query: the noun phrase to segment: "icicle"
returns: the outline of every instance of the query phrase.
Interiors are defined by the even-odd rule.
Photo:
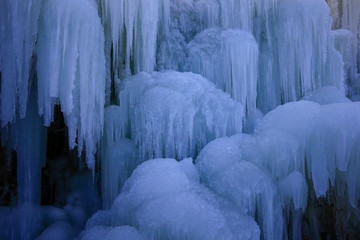
[[[132,70],[136,73],[143,71],[150,72],[154,70],[155,64],[156,40],[160,31],[167,32],[170,15],[170,1],[168,0],[103,0],[101,1],[102,11],[102,18],[106,29],[111,29],[111,35],[113,47],[113,60],[112,64],[115,72],[115,77],[123,77],[131,74],[130,66],[133,62],[134,65]]]
[[[38,100],[39,114],[43,115],[45,125],[49,125],[53,118],[53,112],[54,104],[58,102],[61,106],[61,110],[64,114],[65,122],[69,130],[69,147],[74,149],[76,137],[78,141],[78,151],[80,156],[85,144],[86,160],[89,168],[94,169],[94,155],[96,151],[96,145],[102,134],[104,112],[105,90],[105,72],[104,43],[103,28],[98,16],[95,2],[89,0],[73,1],[69,0],[61,1],[51,0],[44,3],[39,25],[39,39],[37,45],[38,62],[37,66],[38,76]]]

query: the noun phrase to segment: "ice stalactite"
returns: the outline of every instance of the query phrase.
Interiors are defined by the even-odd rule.
[[[41,8],[42,0],[20,0],[6,1],[4,0],[0,2],[0,60],[1,82],[0,110],[1,116],[1,126],[3,127],[8,123],[13,123],[16,119],[16,115],[19,114],[21,118],[25,118],[29,91],[30,72],[32,72],[32,65],[36,61],[32,58],[37,37],[38,20]]]
[[[145,73],[140,73],[125,80],[119,93],[120,109],[122,113],[126,114],[125,121],[119,121],[117,129],[126,129],[126,133],[134,142],[138,150],[139,159],[143,161],[158,157],[169,157],[180,159],[189,156],[195,157],[205,144],[218,137],[228,136],[242,131],[242,122],[244,115],[244,107],[239,103],[231,99],[229,95],[216,88],[211,82],[199,75],[191,73],[182,73],[169,71],[164,73],[155,72],[151,74]]]
[[[222,31],[217,28],[211,28],[205,30],[197,35],[188,45],[189,51],[189,56],[186,62],[186,69],[204,76],[214,83],[219,88],[227,92],[237,101],[246,106],[246,115],[256,111],[257,84],[258,72],[258,45],[251,33],[239,30],[228,30]]]
[[[102,134],[105,94],[105,67],[103,30],[95,2],[87,0],[75,1],[52,1],[45,1],[39,23],[39,38],[37,44],[37,50],[38,62],[37,66],[38,80],[38,100],[39,114],[43,116],[45,125],[49,125],[53,118],[53,109],[55,104],[59,103],[68,127],[69,143],[70,148],[78,147],[78,154],[82,154],[84,144],[88,167],[94,169],[95,164],[94,155],[96,151],[96,145]]]
[[[115,77],[119,78],[123,78],[131,74],[132,70],[135,74],[141,71],[153,72],[155,65],[156,47],[157,35],[165,34],[168,28],[170,15],[170,0],[157,0],[153,1],[147,0],[136,0],[132,1],[124,0],[101,0],[100,3],[102,11],[102,20],[105,28],[110,29],[110,34],[105,36],[111,38],[113,49],[112,64]],[[107,48],[112,47],[108,43]],[[110,54],[109,49],[106,53]]]

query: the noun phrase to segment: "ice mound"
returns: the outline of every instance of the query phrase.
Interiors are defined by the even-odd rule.
[[[202,76],[191,73],[182,73],[170,71],[161,73],[155,72],[151,74],[145,73],[140,73],[125,80],[119,93],[120,112],[125,113],[125,122],[119,121],[116,132],[121,132],[126,129],[125,133],[134,143],[138,151],[140,161],[158,157],[170,157],[180,159],[190,156],[195,156],[206,143],[218,137],[233,135],[242,131],[242,121],[244,114],[244,109],[241,104],[231,99],[229,95],[224,93]],[[114,134],[110,132],[105,135]]]
[[[197,35],[188,45],[189,52],[189,56],[186,62],[187,66],[186,69],[195,73],[199,73],[214,83],[218,88],[222,89],[231,95],[235,100],[240,102],[245,106],[247,112],[254,112],[256,108],[257,87],[258,69],[258,45],[252,34],[241,30],[228,30],[222,31],[217,28],[211,28],[205,30]]]
[[[272,179],[270,174],[250,162],[242,160],[242,151],[238,140],[243,140],[236,136],[229,138],[222,138],[214,140],[204,147],[196,160],[196,165],[203,182],[218,194],[231,201],[240,212],[244,211],[256,219],[262,231],[262,237],[265,239],[281,239],[282,235],[282,218],[282,211],[276,186]]]
[[[94,169],[95,165],[94,155],[96,151],[96,145],[102,135],[105,97],[105,65],[103,28],[97,10],[96,2],[89,0],[74,1],[70,0],[61,1],[52,0],[44,2],[42,13],[39,20],[39,35],[37,45],[38,106],[40,115],[43,115],[45,125],[48,126],[53,119],[54,104],[61,104],[61,111],[63,112],[69,135],[69,145],[71,149],[77,145],[79,155],[81,155],[84,144],[88,168]]]
[[[149,239],[255,239],[259,239],[259,232],[257,224],[249,217],[242,215],[233,211],[223,211],[219,206],[220,202],[216,200],[215,196],[199,184],[199,177],[195,167],[192,163],[192,159],[191,158],[178,162],[173,159],[158,159],[146,161],[137,168],[126,183],[121,193],[116,200],[111,210],[112,220],[112,226],[127,225],[134,226]]]

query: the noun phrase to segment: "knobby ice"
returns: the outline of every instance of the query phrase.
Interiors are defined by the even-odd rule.
[[[266,239],[354,239],[360,234],[360,62],[360,1],[354,0],[1,0],[0,5],[0,116],[1,127],[0,172],[0,239]]]

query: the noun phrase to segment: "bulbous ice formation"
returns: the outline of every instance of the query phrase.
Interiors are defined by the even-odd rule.
[[[241,104],[232,100],[229,95],[215,88],[213,84],[199,75],[191,73],[182,73],[169,71],[161,73],[155,72],[151,74],[143,73],[138,74],[125,80],[119,93],[120,110],[125,116],[124,121],[118,121],[117,129],[125,129],[116,132],[124,133],[132,139],[138,151],[140,161],[158,157],[170,157],[180,159],[190,156],[195,156],[206,143],[218,137],[226,136],[241,132],[244,109]]]

